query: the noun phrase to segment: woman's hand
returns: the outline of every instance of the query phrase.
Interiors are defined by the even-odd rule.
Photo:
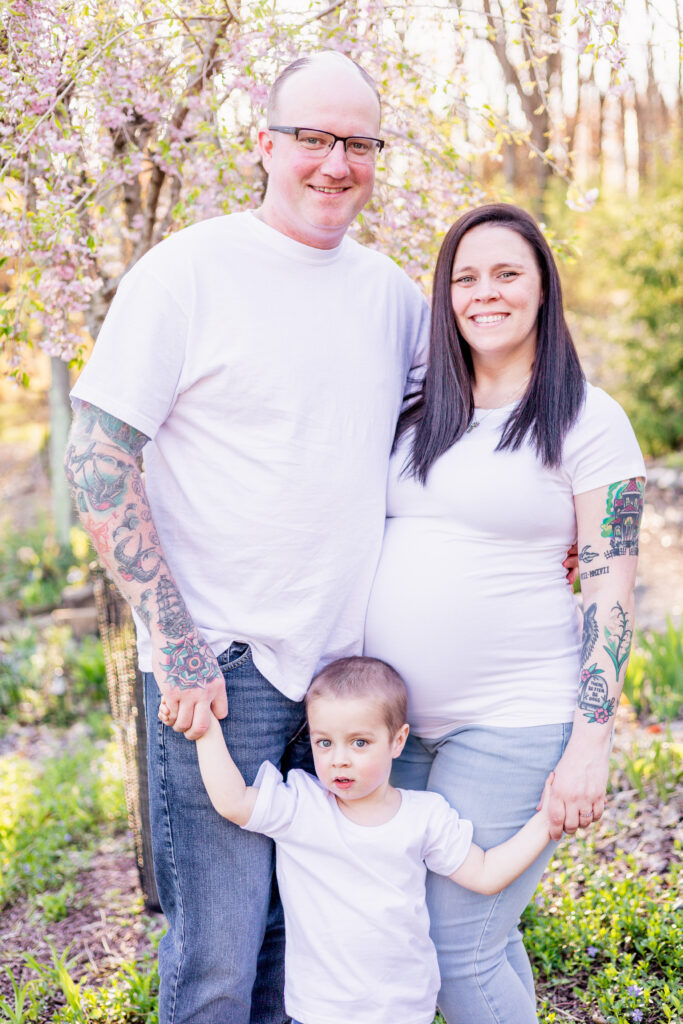
[[[551,839],[559,840],[564,832],[573,835],[579,827],[584,828],[599,820],[603,814],[608,776],[610,747],[609,734],[602,743],[594,736],[573,735],[554,772],[555,777],[551,785],[548,809]]]

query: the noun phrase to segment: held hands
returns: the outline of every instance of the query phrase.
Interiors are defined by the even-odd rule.
[[[559,840],[564,832],[572,836],[579,827],[585,828],[600,819],[604,811],[609,759],[609,743],[603,750],[603,745],[593,743],[585,748],[571,741],[549,779],[551,784],[547,805],[550,825],[550,835],[553,840]],[[538,809],[540,810],[546,797],[545,791]]]
[[[177,641],[166,638],[154,646],[153,669],[162,697],[163,716],[159,713],[161,720],[176,731],[184,733],[187,739],[196,740],[208,730],[212,711],[219,720],[227,716],[228,710],[224,679],[215,656],[206,642],[195,632]]]

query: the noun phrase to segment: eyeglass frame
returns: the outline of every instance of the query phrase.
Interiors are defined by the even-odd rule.
[[[354,135],[346,137],[342,137],[326,130],[307,127],[277,126],[269,126],[267,130],[295,136],[298,143],[299,140],[299,132],[309,131],[331,136],[334,140],[331,145],[324,154],[324,158],[331,154],[337,142],[341,141],[343,143],[344,151],[348,158],[347,144],[349,140],[356,139],[361,139],[376,143],[375,157],[381,152],[385,145],[385,141],[381,139],[373,137]]]

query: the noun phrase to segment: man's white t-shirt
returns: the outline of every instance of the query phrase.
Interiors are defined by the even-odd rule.
[[[128,423],[152,439],[144,448],[145,484],[161,545],[192,618],[217,655],[234,640],[249,642],[257,668],[290,699],[301,699],[314,672],[335,658],[360,653],[366,604],[381,545],[389,453],[409,368],[424,359],[429,311],[418,289],[391,260],[347,238],[334,250],[319,250],[296,242],[266,225],[249,212],[207,220],[182,231],[153,248],[122,281],[89,361],[71,394]],[[145,626],[137,622],[140,667],[151,671],[151,650]]]
[[[429,919],[425,901],[426,870],[449,876],[463,863],[472,843],[472,823],[461,819],[440,794],[401,790],[401,806],[392,820],[375,827],[357,825],[342,814],[333,795],[313,776],[301,770],[289,771],[286,784],[273,764],[263,763],[254,784],[261,788],[247,828],[275,839],[278,884],[284,910],[286,930],[285,975],[285,1004],[288,1013],[305,1024],[432,1024],[440,981],[435,949],[429,935]]]
[[[587,385],[585,406],[565,440],[562,464],[553,470],[543,466],[530,442],[515,450],[494,451],[513,406],[479,413],[480,426],[463,436],[431,466],[425,487],[412,476],[401,475],[413,435],[408,432],[391,460],[384,545],[369,604],[366,623],[365,654],[388,660],[405,679],[409,693],[409,721],[414,734],[435,739],[464,724],[517,727],[565,723],[573,718],[579,681],[580,629],[574,597],[561,564],[576,536],[574,495],[646,473],[634,432],[622,408],[603,390]]]

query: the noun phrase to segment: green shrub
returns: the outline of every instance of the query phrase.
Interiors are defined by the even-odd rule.
[[[89,562],[93,556],[87,535],[80,527],[72,527],[70,534],[70,543],[65,546],[60,546],[47,522],[43,519],[38,525],[27,530],[17,531],[5,525],[0,534],[0,601],[14,604],[20,614],[33,613],[55,607],[59,604],[62,592],[68,584],[83,582],[89,577]]]
[[[13,722],[24,724],[43,722],[63,726],[83,717],[89,708],[102,708],[108,699],[103,650],[99,638],[88,636],[79,641],[74,638],[70,627],[53,625],[41,630],[26,623],[13,629],[0,640],[0,714],[2,721],[1,731]]]
[[[639,632],[630,658],[624,685],[624,694],[639,716],[661,720],[671,720],[683,716],[683,619],[677,628],[669,618],[665,632]]]

